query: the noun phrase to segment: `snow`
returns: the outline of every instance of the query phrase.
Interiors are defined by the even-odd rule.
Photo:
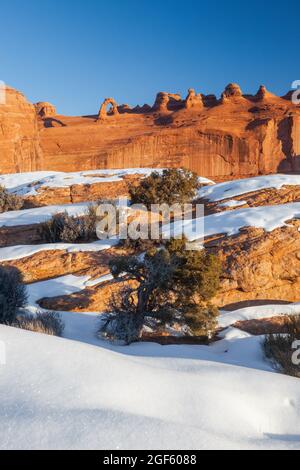
[[[225,199],[229,199],[240,195],[271,188],[276,189],[280,189],[286,185],[290,185],[295,186],[300,185],[300,175],[295,175],[275,174],[273,175],[263,176],[226,182],[204,187],[200,189],[198,193],[199,197],[213,201],[219,201]]]
[[[84,184],[107,183],[121,181],[124,176],[137,174],[143,176],[150,174],[154,170],[149,168],[142,169],[107,170],[92,170],[88,171],[67,173],[63,172],[33,172],[16,174],[0,175],[0,184],[12,192],[21,195],[31,196],[36,195],[37,190],[42,187],[49,188],[69,187],[73,185]]]
[[[7,212],[0,214],[0,226],[10,227],[15,226],[22,226],[41,223],[46,221],[50,219],[54,214],[66,212],[71,216],[81,216],[85,214],[91,202],[85,202],[83,203],[60,205],[55,205],[36,208],[30,209]]]
[[[44,298],[68,295],[81,291],[89,287],[93,287],[102,283],[113,280],[112,274],[106,274],[92,280],[89,275],[81,276],[68,275],[30,284],[27,285],[29,309],[38,307],[37,301]],[[268,318],[287,315],[300,315],[300,303],[293,303],[289,304],[271,304],[242,308],[231,312],[221,311],[218,323],[220,328],[227,328],[239,321],[252,320]]]
[[[228,200],[218,206],[223,207],[228,207],[233,208],[241,206],[248,203],[246,202],[248,201],[238,200]]]
[[[88,275],[84,276],[80,276],[68,275],[59,277],[44,281],[34,283],[27,285],[29,309],[32,306],[37,307],[37,301],[43,298],[54,297],[65,295],[69,295],[99,284],[105,282],[112,280],[114,276],[107,274],[91,280],[91,276]]]
[[[222,339],[209,346],[192,346],[182,345],[162,346],[152,343],[138,343],[125,347],[117,346],[99,339],[96,334],[101,315],[97,312],[60,312],[65,323],[64,338],[57,338],[0,325],[0,343],[6,346],[6,365],[0,365],[0,390],[1,414],[0,449],[192,449],[300,449],[300,379],[277,374],[265,359],[261,347],[262,337],[252,336],[233,327],[237,321],[272,317],[281,315],[300,314],[300,303],[293,304],[256,306],[229,312],[221,311],[219,322]],[[270,231],[285,224],[290,219],[300,217],[300,202],[276,206],[241,209],[211,215],[204,218],[205,236],[221,233],[236,235],[243,226],[254,226]],[[0,184],[19,194],[33,194],[41,186],[53,187],[84,183],[118,180],[126,174],[141,172],[145,169],[105,170],[75,173],[42,172],[0,176]],[[95,279],[88,275],[68,275],[27,285],[29,300],[28,310],[34,313],[41,309],[37,303],[41,298],[69,295],[111,280],[111,274],[105,274]],[[300,176],[275,175],[211,186],[201,189],[215,200],[229,199],[226,203],[230,207],[238,207],[243,201],[235,202],[231,197],[265,187],[281,187],[285,184],[300,184]],[[80,244],[53,243],[41,245],[0,248],[0,261],[20,259],[42,251],[63,250],[70,252],[105,250],[116,244],[118,240],[101,240],[92,243]],[[55,213],[67,211],[71,215],[83,215],[89,203],[44,207],[0,214],[0,226],[26,225],[46,221]],[[192,233],[197,221],[185,221],[186,233],[191,241],[201,238],[200,230]],[[181,229],[177,221],[173,226],[176,234]]]
[[[0,175],[0,186],[4,187],[11,192],[19,194],[26,194],[26,191],[30,192],[31,190],[30,186],[33,184],[43,180],[47,178],[55,177],[55,175],[59,175],[59,172],[43,171],[37,172],[31,172],[12,174]]]
[[[260,319],[269,318],[280,316],[291,315],[300,315],[300,303],[296,303],[292,304],[274,304],[250,307],[239,309],[232,312],[221,312],[219,320],[219,327],[224,328],[234,324],[239,321],[252,320]]]
[[[287,225],[286,223],[288,220],[300,218],[300,202],[286,204],[273,206],[265,206],[241,209],[217,213],[204,217],[204,228],[203,225],[203,218],[201,219],[178,221],[172,224],[166,224],[163,229],[163,233],[169,233],[170,229],[175,236],[181,234],[183,230],[187,238],[192,241],[212,235],[219,234],[226,234],[230,236],[238,234],[241,228],[250,226],[264,229],[269,232],[277,228]]]
[[[65,243],[54,243],[35,245],[20,245],[0,248],[0,262],[20,259],[32,256],[40,252],[45,251],[49,251],[56,250],[65,251],[69,253],[80,252],[97,252],[108,249],[118,244],[118,239],[109,239],[107,240],[99,240],[94,242],[88,243],[77,243],[73,244]]]
[[[82,336],[84,331],[86,342],[46,336],[0,325],[0,339],[5,341],[7,364],[0,366],[1,381],[0,400],[2,405],[0,437],[0,449],[209,449],[296,449],[300,447],[300,382],[296,379],[273,373],[262,357],[259,339],[233,330],[221,341],[212,346],[163,346],[147,343],[141,343],[126,347],[116,347],[98,340],[95,335],[95,316],[82,314],[81,323],[85,328],[75,328]]]
[[[75,185],[83,184],[110,183],[121,181],[125,177],[129,175],[135,175],[148,176],[154,171],[162,172],[162,169],[144,168],[129,168],[131,169],[108,170],[93,170],[78,172],[67,173],[61,172],[49,172],[47,171],[0,175],[0,186],[6,187],[9,191],[19,195],[33,196],[37,194],[38,189],[43,188],[66,188]],[[212,181],[203,177],[199,177],[199,183],[204,184],[212,184]]]
[[[0,437],[0,449],[165,449],[300,449],[300,380],[275,373],[263,356],[260,337],[255,337],[234,328],[228,328],[222,332],[223,339],[209,346],[161,346],[153,343],[138,343],[124,348],[99,339],[96,334],[99,318],[97,313],[60,312],[65,323],[64,338],[56,338],[0,325],[0,340],[5,342],[7,365],[0,365],[1,384],[0,399],[2,406]],[[65,276],[28,285],[30,310],[36,311],[39,298],[75,293],[85,288],[112,279],[110,274],[92,280],[89,276]],[[300,304],[254,307],[233,312],[223,312],[220,318],[220,326],[226,327],[241,319],[300,312]]]

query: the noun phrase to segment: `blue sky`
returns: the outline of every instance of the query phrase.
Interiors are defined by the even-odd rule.
[[[1,24],[0,31],[0,80],[23,91],[31,101],[46,100],[58,106],[58,111],[64,114],[87,114],[97,112],[101,101],[108,96],[112,96],[120,103],[138,104],[153,103],[157,91],[165,91],[185,93],[190,86],[200,92],[220,94],[226,84],[232,81],[239,83],[245,92],[255,92],[260,84],[264,84],[273,92],[282,94],[289,89],[292,81],[300,79],[298,49],[300,45],[299,21],[300,13],[300,3],[292,1],[254,1],[143,0],[11,0],[0,3]]]

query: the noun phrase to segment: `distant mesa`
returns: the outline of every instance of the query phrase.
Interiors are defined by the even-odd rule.
[[[34,105],[36,110],[37,115],[38,115],[43,118],[55,116],[57,114],[55,106],[48,102],[39,102]]]

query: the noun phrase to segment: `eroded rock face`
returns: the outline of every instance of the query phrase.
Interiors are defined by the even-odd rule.
[[[195,90],[193,89],[189,89],[187,99],[186,97],[185,105],[186,109],[196,108],[201,109],[204,107],[202,96],[201,94],[196,94]]]
[[[300,222],[299,220],[288,226],[277,229],[271,232],[266,232],[262,229],[252,228],[245,228],[237,237],[225,237],[206,244],[209,250],[219,255],[223,263],[224,270],[221,283],[221,289],[214,302],[221,307],[242,302],[260,300],[274,301],[278,300],[294,302],[299,301],[300,285]]]
[[[168,112],[177,110],[183,107],[184,102],[179,94],[175,94],[163,92],[159,92],[156,97],[156,99],[152,109],[153,112],[157,113],[161,113],[163,114]]]
[[[239,98],[243,98],[243,95],[241,89],[239,85],[234,83],[229,83],[231,84],[227,85],[223,93],[222,92],[221,100],[222,104],[224,104],[228,103],[233,99]]]
[[[213,302],[218,306],[228,308],[250,305],[254,302],[264,303],[269,302],[292,302],[299,301],[300,283],[300,220],[290,222],[288,226],[276,229],[270,232],[255,228],[244,228],[239,235],[231,237],[217,237],[213,240],[207,241],[206,246],[209,251],[220,256],[223,267],[220,290]],[[54,250],[50,252],[41,252],[27,258],[3,263],[7,265],[12,265],[20,269],[24,276],[26,282],[35,282],[67,274],[86,275],[96,278],[109,272],[109,261],[113,255],[125,253],[123,248],[114,248],[105,252],[95,253],[70,253]],[[75,294],[45,300],[40,304],[45,308],[58,310],[89,311],[103,311],[107,307],[111,294],[123,287],[123,282],[108,281],[100,285],[89,288]]]
[[[24,209],[52,205],[76,203],[88,201],[97,201],[111,199],[116,199],[120,197],[129,197],[129,186],[138,184],[140,180],[140,175],[128,175],[120,180],[120,181],[96,183],[92,184],[75,184],[68,187],[50,187],[41,187],[37,189],[36,194],[24,197]]]
[[[39,252],[29,257],[3,262],[0,264],[4,266],[13,266],[21,271],[25,283],[31,283],[50,279],[70,274],[79,275],[85,275],[86,273],[97,278],[109,272],[109,262],[114,255],[123,253],[117,248],[97,252],[69,252],[61,250],[49,250]]]
[[[45,118],[36,114],[35,108],[19,93],[9,88],[7,105],[0,107],[0,173],[37,170],[77,171],[81,170],[144,167],[187,167],[201,175],[217,180],[287,171],[300,171],[300,107],[293,104],[287,97],[281,98],[270,93],[262,86],[256,96],[244,95],[238,85],[231,84],[226,87],[222,99],[218,100],[212,95],[203,96],[190,89],[186,100],[179,95],[162,92],[158,94],[153,108],[147,105],[134,108],[120,107],[120,113],[116,102],[110,98],[104,101],[98,116],[75,117],[59,116]],[[55,111],[45,106],[42,114],[50,114]],[[107,117],[107,107],[112,104],[112,110]]]
[[[40,224],[34,224],[30,225],[25,225],[27,226],[22,225],[10,227],[0,227],[0,247],[12,246],[17,245],[33,245],[41,242]]]
[[[11,173],[14,167],[15,172],[35,171],[40,169],[43,164],[43,155],[41,150],[38,129],[37,118],[34,106],[28,102],[22,94],[11,88],[6,87],[5,92],[5,104],[0,104],[0,173]]]
[[[269,98],[275,97],[276,99],[276,96],[269,92],[265,86],[263,85],[261,85],[256,95],[256,97],[258,101],[262,101]]]

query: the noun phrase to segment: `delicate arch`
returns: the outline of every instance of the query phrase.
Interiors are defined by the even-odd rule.
[[[117,104],[113,98],[106,98],[102,104],[98,114],[98,120],[102,120],[107,118],[107,109],[108,105],[112,105],[112,113],[114,116],[119,115],[118,107]]]

